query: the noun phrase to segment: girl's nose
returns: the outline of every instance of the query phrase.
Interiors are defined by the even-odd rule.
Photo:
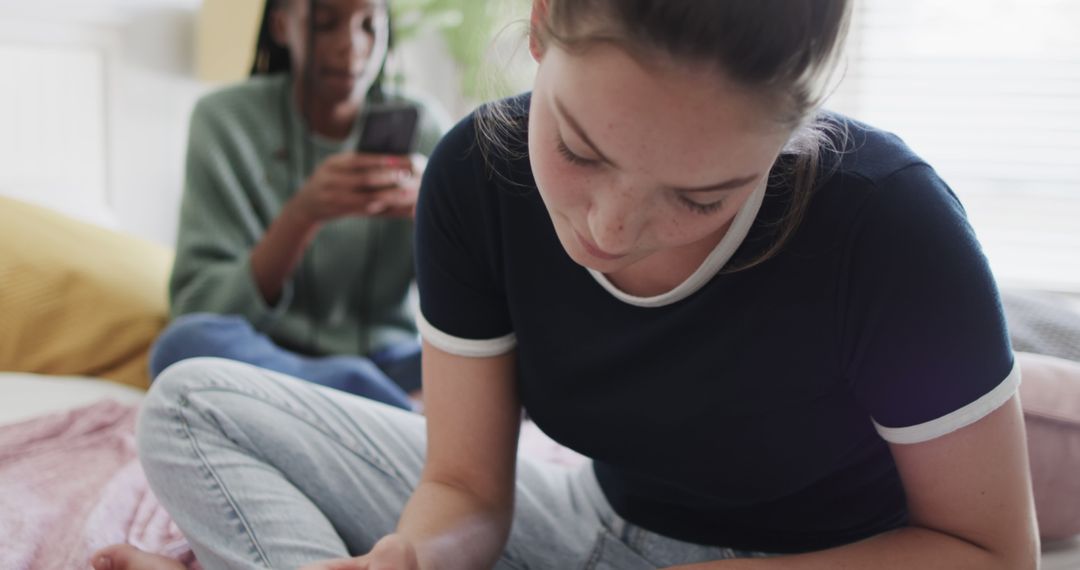
[[[589,229],[597,246],[609,254],[618,255],[628,253],[633,247],[647,222],[648,206],[645,201],[637,197],[634,191],[627,189],[616,189],[604,192],[593,200],[587,218]]]
[[[363,26],[363,22],[353,22],[348,25],[340,26],[334,33],[334,45],[337,50],[351,54],[356,53],[364,57],[368,55],[371,50],[374,40],[371,33],[370,35]]]

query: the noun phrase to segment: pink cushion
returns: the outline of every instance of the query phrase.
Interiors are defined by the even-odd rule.
[[[1048,540],[1063,539],[1080,533],[1080,363],[1048,356],[1020,353],[1022,376],[1020,393],[1027,431],[1033,488],[1041,537]]]

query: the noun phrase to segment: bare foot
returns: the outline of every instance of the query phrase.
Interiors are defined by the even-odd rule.
[[[95,570],[185,570],[185,566],[176,560],[142,551],[130,545],[120,544],[106,547],[95,552],[91,557],[91,564]]]

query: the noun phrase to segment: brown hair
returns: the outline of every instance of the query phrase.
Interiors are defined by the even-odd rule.
[[[615,44],[635,57],[646,59],[662,55],[681,62],[711,66],[741,86],[763,96],[776,109],[776,120],[794,132],[769,177],[786,177],[793,192],[785,216],[776,223],[777,235],[766,252],[736,268],[743,269],[762,263],[777,253],[799,226],[821,176],[822,151],[843,138],[835,124],[820,119],[817,110],[827,93],[850,18],[851,0],[547,0],[547,18],[533,26],[531,32],[541,45],[553,42],[569,50],[583,49],[598,42]],[[521,144],[512,145],[506,136],[517,127],[508,110],[498,102],[486,105],[477,115],[481,148],[488,160],[511,152],[520,155]]]

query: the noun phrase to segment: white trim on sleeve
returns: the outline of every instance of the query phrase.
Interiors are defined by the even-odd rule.
[[[874,426],[883,439],[893,444],[911,444],[924,442],[937,438],[965,427],[981,419],[1005,404],[1017,392],[1021,379],[1020,363],[1016,363],[1006,378],[994,389],[977,400],[953,412],[941,417],[918,425],[894,428],[885,427],[874,421]]]
[[[516,335],[512,333],[499,338],[480,340],[459,338],[448,334],[434,327],[423,316],[419,310],[416,315],[417,326],[423,339],[442,350],[458,356],[475,358],[499,356],[508,352],[516,346]]]

